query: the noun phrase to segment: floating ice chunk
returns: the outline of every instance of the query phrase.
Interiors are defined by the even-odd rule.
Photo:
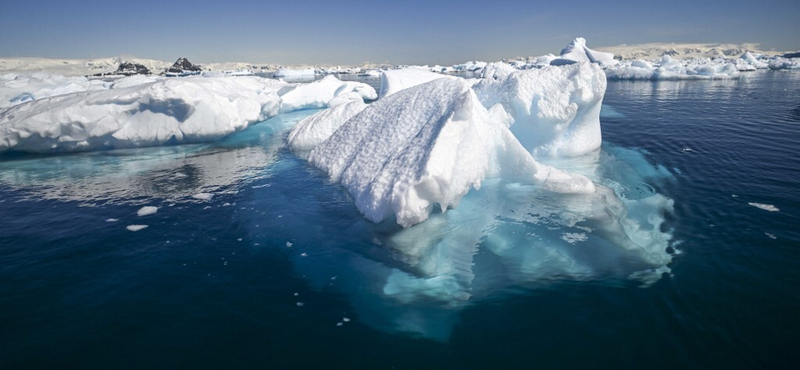
[[[602,142],[599,117],[607,82],[604,74],[598,65],[587,63],[578,63],[565,66],[548,66],[544,68],[514,72],[499,80],[485,79],[477,83],[474,87],[478,96],[486,108],[498,103],[503,105],[513,118],[514,122],[510,129],[526,149],[536,156],[579,156],[598,149]]]
[[[766,232],[765,231],[765,235],[769,237],[769,238],[774,240],[778,238],[774,235],[774,234]]]
[[[456,206],[471,187],[479,188],[482,180],[488,176],[537,185],[556,192],[589,193],[594,191],[593,183],[581,175],[574,175],[537,163],[504,125],[493,122],[490,114],[480,103],[466,79],[442,78],[390,95],[374,103],[346,122],[327,140],[315,148],[310,154],[309,161],[329,174],[332,181],[339,182],[349,190],[362,214],[373,222],[379,222],[394,215],[398,224],[406,227],[426,220],[436,204],[443,210]]]
[[[145,206],[143,207],[137,211],[137,215],[140,217],[149,215],[157,213],[158,209],[158,207],[152,206]]]
[[[608,67],[605,71],[609,80],[674,80],[697,79],[725,79],[740,76],[739,71],[743,69],[737,64],[731,61],[723,59],[708,59],[710,58],[676,60],[665,54],[659,62],[653,65],[646,61],[640,60],[622,62],[615,66]]]
[[[779,209],[773,205],[769,204],[755,203],[751,202],[747,204],[750,205],[760,209],[772,212],[779,212]]]
[[[117,222],[118,220],[119,219],[110,218],[105,220],[107,222]]]
[[[351,93],[357,93],[363,100],[372,100],[377,99],[377,94],[372,87],[364,83],[348,81],[342,81],[333,76],[326,76],[325,78],[310,83],[298,84],[284,88],[279,93],[282,99],[281,112],[289,112],[302,109],[323,108],[328,107],[330,102],[335,98]]]
[[[150,225],[146,225],[132,224],[134,225],[129,225],[125,228],[127,228],[127,230],[134,232],[139,231],[148,227]]]
[[[212,140],[242,130],[251,124],[276,115],[281,103],[276,91],[287,84],[278,81],[256,77],[218,78],[191,77],[179,79],[167,79],[152,83],[119,89],[75,93],[27,102],[0,112],[0,152],[9,150],[39,152],[56,152],[125,147],[151,146],[169,143],[198,142]]]
[[[293,128],[288,137],[288,142],[292,149],[296,151],[309,151],[313,149],[318,145],[329,138],[341,125],[368,106],[360,100],[358,101],[352,101],[345,104],[338,105],[310,116],[302,120]]]
[[[591,49],[586,46],[586,39],[579,37],[575,39],[562,50],[559,58],[551,60],[550,65],[563,65],[584,62],[598,63],[602,66],[611,66],[617,64],[613,53],[600,52]]]
[[[578,242],[582,242],[587,240],[588,238],[586,234],[584,233],[565,233],[562,235],[562,239],[567,242],[571,244],[574,244]]]
[[[768,67],[771,70],[798,69],[800,69],[800,58],[790,58],[776,57],[771,61],[769,62]]]
[[[436,79],[448,77],[449,78],[455,78],[451,76],[448,76],[424,70],[407,68],[409,69],[391,70],[384,71],[381,75],[381,80],[379,97],[383,98],[404,89],[419,85]]]
[[[315,70],[312,68],[300,69],[296,69],[280,68],[273,73],[273,77],[289,77],[287,78],[296,77],[313,77],[315,74]]]
[[[205,201],[211,200],[213,198],[213,194],[209,193],[200,193],[192,195],[192,198]]]

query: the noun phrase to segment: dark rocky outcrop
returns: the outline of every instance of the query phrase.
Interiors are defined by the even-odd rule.
[[[169,73],[178,73],[197,72],[201,72],[201,66],[195,65],[190,62],[185,58],[181,57],[166,71]]]
[[[110,75],[122,75],[126,76],[137,75],[147,75],[151,74],[148,68],[143,65],[130,62],[121,62],[116,71],[99,73],[92,75],[100,77]]]
[[[129,76],[132,75],[141,74],[146,75],[152,73],[143,65],[130,62],[122,62],[119,66],[115,73],[116,74]]]
[[[783,55],[782,57],[785,58],[800,58],[800,52],[795,52],[793,53],[788,53]]]

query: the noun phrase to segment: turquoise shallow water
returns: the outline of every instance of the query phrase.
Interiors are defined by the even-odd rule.
[[[604,147],[596,157],[568,164],[578,170],[593,167],[598,180],[628,201],[628,217],[661,215],[641,201],[660,195],[675,202],[653,235],[669,235],[667,246],[652,257],[622,249],[607,221],[585,218],[581,199],[555,199],[525,187],[490,182],[466,197],[458,208],[433,218],[426,226],[403,232],[390,224],[375,225],[361,218],[346,193],[284,147],[286,130],[313,110],[280,116],[221,141],[208,144],[89,153],[53,157],[19,156],[0,158],[0,342],[0,368],[319,368],[666,368],[781,368],[799,360],[794,349],[800,324],[799,220],[800,210],[800,73],[759,72],[737,81],[609,82],[602,119]],[[446,284],[420,287],[416,278],[427,276],[431,262],[450,279]],[[159,206],[156,214],[140,217],[135,214],[143,205]],[[773,212],[748,204],[774,205],[780,211]],[[210,201],[192,198],[199,193],[214,194]],[[139,232],[126,230],[132,224],[149,225]],[[667,259],[666,270],[652,259]]]

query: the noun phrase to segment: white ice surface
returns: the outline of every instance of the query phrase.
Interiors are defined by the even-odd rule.
[[[338,128],[348,120],[368,106],[360,100],[355,100],[326,109],[308,117],[299,122],[292,130],[288,137],[288,143],[294,151],[309,151],[313,149],[318,145],[329,138]]]
[[[256,122],[262,121],[279,113],[302,109],[321,108],[353,100],[374,99],[378,96],[373,88],[363,83],[341,81],[332,76],[309,84],[290,84],[280,81],[256,77],[216,77],[163,78],[151,76],[132,76],[116,80],[112,83],[91,90],[94,81],[87,85],[67,84],[67,88],[78,91],[47,92],[48,97],[23,102],[0,112],[0,152],[9,150],[47,153],[128,147],[151,146],[173,143],[202,142],[216,139],[241,130]],[[20,79],[18,75],[4,75],[4,84],[21,92],[19,86],[30,87],[30,78]],[[41,81],[58,85],[63,78],[47,74]],[[40,94],[43,89],[32,86]]]
[[[380,92],[378,97],[383,98],[404,89],[411,87],[437,79],[449,77],[441,74],[419,69],[407,68],[409,69],[390,70],[384,71],[381,75]]]
[[[273,73],[273,77],[313,77],[315,74],[315,70],[312,68],[300,69],[296,69],[282,68],[277,70]]]
[[[738,77],[740,69],[735,62],[722,59],[689,59],[677,60],[665,54],[659,61],[652,63],[643,60],[627,61],[622,62],[615,66],[606,68],[605,72],[609,80],[671,80],[724,79]]]
[[[373,100],[378,98],[377,94],[372,87],[364,83],[348,81],[341,81],[333,76],[327,76],[320,80],[309,83],[297,84],[283,88],[279,93],[282,99],[281,112],[289,112],[302,109],[306,109],[325,108],[336,98],[352,99],[353,93],[365,100]]]
[[[525,148],[537,157],[548,156],[576,156],[585,154],[598,149],[602,141],[600,126],[599,115],[606,86],[606,76],[597,64],[583,62],[562,66],[547,66],[543,68],[499,74],[499,78],[486,78],[475,84],[474,89],[484,106],[491,107],[500,103],[514,120],[510,129]]]
[[[617,64],[613,53],[602,52],[593,50],[586,46],[586,39],[579,37],[575,39],[562,50],[560,56],[556,59],[551,60],[551,65],[561,65],[582,62],[598,63],[602,66],[611,66]]]
[[[158,207],[152,206],[145,206],[143,207],[137,211],[137,216],[141,217],[157,213],[158,209]]]
[[[379,222],[395,215],[398,225],[409,226],[425,221],[436,205],[443,210],[456,206],[461,198],[473,187],[477,189],[486,177],[499,177],[507,180],[537,185],[552,191],[566,193],[590,193],[594,191],[594,185],[583,176],[570,174],[536,162],[505,125],[497,123],[482,105],[466,80],[453,78],[443,78],[413,87],[380,99],[346,122],[329,138],[311,152],[309,161],[329,174],[332,181],[340,183],[349,190],[362,214],[373,222]]]

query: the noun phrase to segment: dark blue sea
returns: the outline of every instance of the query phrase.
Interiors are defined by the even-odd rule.
[[[285,147],[289,128],[314,110],[284,114],[214,143],[49,156],[13,155],[0,156],[0,368],[7,369],[243,369],[538,369],[587,368],[638,369],[785,369],[800,361],[800,117],[800,72],[756,72],[739,79],[713,81],[609,82],[601,116],[604,147],[587,160],[560,165],[592,169],[593,179],[614,191],[605,216],[582,202],[551,199],[523,186],[488,182],[478,191],[471,191],[458,207],[405,231],[390,223],[374,224],[360,216],[347,192]],[[155,214],[136,215],[145,206],[158,207]]]

